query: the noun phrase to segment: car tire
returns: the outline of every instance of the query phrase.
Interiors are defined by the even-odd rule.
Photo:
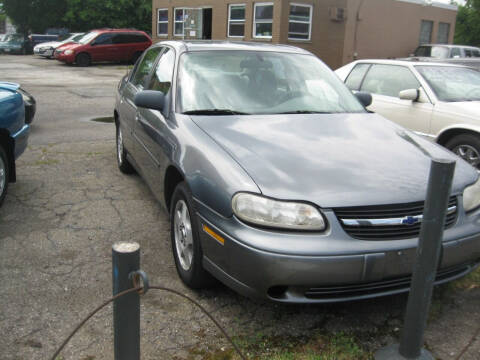
[[[447,142],[445,146],[447,148],[466,161],[476,168],[480,170],[480,136],[472,134],[461,134],[454,137]]]
[[[81,53],[77,55],[75,59],[76,64],[81,67],[86,67],[90,66],[91,62],[91,60],[90,55],[89,55],[86,53]]]
[[[9,160],[7,154],[2,145],[0,145],[0,206],[1,206],[3,202],[7,192],[9,181],[9,177],[10,165]]]
[[[177,272],[184,284],[193,289],[197,289],[209,287],[216,282],[213,278],[203,267],[202,262],[203,254],[201,246],[198,225],[198,221],[196,217],[192,197],[189,189],[185,182],[181,182],[176,187],[172,198],[170,212],[171,238],[172,250]]]
[[[123,134],[119,124],[116,128],[116,143],[117,161],[118,167],[121,172],[125,174],[130,174],[134,172],[134,168],[128,160],[126,154],[127,156],[127,152],[124,146],[123,139]]]
[[[135,52],[133,55],[131,60],[131,64],[135,64],[138,59],[142,54],[142,52]]]

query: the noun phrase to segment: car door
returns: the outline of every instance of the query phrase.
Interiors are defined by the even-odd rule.
[[[422,134],[429,134],[433,106],[417,78],[407,66],[384,64],[371,64],[360,83],[359,90],[371,93],[373,100],[369,109],[409,129]],[[419,89],[420,95],[417,101],[399,99],[399,92],[408,89]]]
[[[91,56],[93,62],[100,61],[109,61],[113,60],[114,52],[112,48],[114,33],[103,33],[98,36],[90,43],[89,52]]]
[[[142,165],[142,171],[154,194],[160,199],[163,192],[163,182],[159,180],[159,175],[164,172],[168,163],[168,154],[172,152],[174,146],[171,135],[171,128],[172,124],[168,119],[171,103],[171,99],[172,95],[171,91],[175,60],[175,51],[169,47],[165,47],[156,65],[154,70],[148,80],[147,90],[160,91],[165,95],[165,108],[161,111],[143,108],[138,108],[134,128],[134,135],[144,151]]]
[[[123,127],[124,140],[125,146],[135,159],[135,160],[139,165],[139,167],[143,157],[144,162],[144,151],[140,144],[133,136],[133,131],[138,109],[134,103],[134,98],[137,93],[144,89],[147,80],[162,49],[161,47],[154,47],[147,50],[143,57],[139,59],[131,73],[126,84],[123,87],[119,102],[119,114],[121,118],[121,123]]]

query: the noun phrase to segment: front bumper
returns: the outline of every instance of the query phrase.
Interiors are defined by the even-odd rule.
[[[59,53],[55,52],[55,59],[70,64],[74,63],[75,59],[75,54],[65,55],[65,53]]]
[[[52,57],[54,54],[54,49],[52,48],[45,49],[43,48],[34,48],[34,54],[39,56],[48,57]]]
[[[28,138],[30,131],[30,126],[26,124],[25,124],[21,129],[12,135],[12,136],[14,143],[14,158],[16,159],[24,152],[27,147],[28,143]]]
[[[318,303],[354,300],[390,295],[408,291],[414,262],[416,257],[417,238],[401,240],[371,241],[353,239],[346,234],[338,222],[333,211],[324,211],[330,226],[324,234],[298,233],[294,234],[255,228],[247,225],[235,218],[223,218],[196,200],[196,205],[199,217],[200,236],[204,255],[203,263],[205,268],[225,284],[246,296],[267,299],[280,302],[311,303]],[[456,225],[444,231],[444,239],[436,284],[453,280],[467,274],[480,263],[480,211],[467,217],[464,212],[459,210]],[[225,239],[223,245],[202,230],[202,225],[207,225]]]

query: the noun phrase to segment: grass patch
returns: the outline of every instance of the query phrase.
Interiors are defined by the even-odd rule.
[[[258,333],[252,336],[238,338],[234,340],[245,356],[249,359],[262,360],[366,360],[372,358],[372,354],[359,346],[356,339],[353,335],[342,332],[330,334],[320,332],[316,332],[310,337],[271,337]],[[210,352],[205,352],[191,349],[192,360],[195,356],[201,355],[203,360],[236,360],[241,359],[232,348],[228,347],[227,349],[220,349]]]
[[[58,160],[52,159],[47,159],[43,160],[38,160],[34,162],[34,164],[35,166],[50,165],[58,164],[59,162]]]
[[[453,287],[454,289],[465,290],[471,290],[476,288],[480,288],[480,267],[479,267],[472,272],[466,276],[449,284],[449,286]]]

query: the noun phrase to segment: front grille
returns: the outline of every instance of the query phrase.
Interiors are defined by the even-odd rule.
[[[391,240],[418,237],[421,226],[421,222],[417,222],[412,224],[408,224],[408,220],[415,221],[412,217],[417,217],[423,214],[424,202],[407,203],[403,204],[358,207],[339,208],[333,209],[336,215],[345,231],[354,238],[365,240]],[[445,228],[449,228],[455,223],[457,216],[457,200],[454,195],[449,199],[448,208],[452,210],[446,214]],[[404,219],[405,223],[392,225],[373,225],[369,220],[376,220],[379,222],[393,219]]]
[[[305,297],[312,299],[324,299],[347,298],[352,298],[366,296],[381,293],[390,292],[397,293],[406,291],[410,288],[411,280],[411,276],[406,276],[374,282],[359,284],[314,287],[307,289],[304,293]],[[453,280],[464,275],[470,271],[473,265],[463,265],[440,270],[436,273],[435,283],[436,285]]]

